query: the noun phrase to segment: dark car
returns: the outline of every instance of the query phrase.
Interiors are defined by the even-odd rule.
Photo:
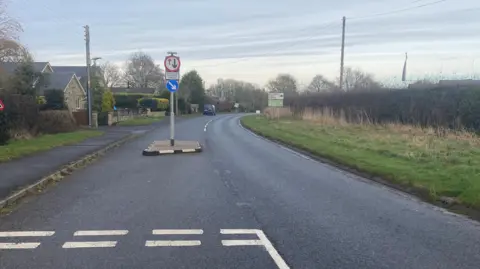
[[[205,104],[204,106],[203,115],[210,115],[215,116],[216,114],[215,106],[211,104]]]

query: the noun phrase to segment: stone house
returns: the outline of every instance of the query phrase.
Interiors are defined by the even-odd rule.
[[[39,82],[38,78],[31,87],[36,87],[38,96],[44,96],[46,91],[55,89],[64,91],[64,98],[69,110],[73,112],[85,108],[86,98],[86,92],[80,80],[74,72],[60,72],[65,70],[60,69],[59,72],[47,62],[34,62],[33,65],[34,71],[42,74],[45,78],[44,85],[37,85]],[[11,63],[0,63],[0,71],[11,76],[15,71],[20,63]]]

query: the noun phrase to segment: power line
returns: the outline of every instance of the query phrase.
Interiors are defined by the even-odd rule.
[[[440,0],[433,2],[415,6],[407,8],[390,11],[382,13],[372,14],[373,15],[368,15],[357,17],[350,17],[349,20],[355,20],[368,18],[380,16],[395,14],[424,7],[427,6],[435,5],[440,3],[448,1],[449,0]]]

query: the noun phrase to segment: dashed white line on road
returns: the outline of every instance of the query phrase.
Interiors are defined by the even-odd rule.
[[[92,230],[87,230],[83,231],[78,231],[74,233],[74,236],[95,236],[114,235],[124,235],[128,234],[128,230],[96,230],[98,231]]]
[[[246,246],[259,245],[263,245],[263,242],[260,240],[222,240],[221,242],[223,246]]]
[[[250,234],[255,233],[259,239],[259,240],[222,240],[222,245],[226,241],[232,245],[223,245],[226,246],[241,246],[238,241],[242,241],[247,245],[263,245],[274,261],[279,269],[288,269],[290,268],[276,250],[272,244],[268,239],[262,230],[254,229],[221,229],[220,232],[222,234]],[[233,241],[237,241],[235,245]],[[261,244],[256,243],[261,242]]]
[[[178,235],[199,234],[203,234],[203,230],[201,229],[175,229],[177,230],[169,229],[157,229],[152,231],[152,234],[157,235]]]
[[[0,237],[38,237],[51,236],[56,232],[52,231],[9,231],[7,232],[0,232]]]
[[[93,242],[67,242],[61,247],[66,249],[77,248],[102,248],[115,247],[117,243],[117,241],[97,241]]]
[[[172,246],[176,247],[185,246],[197,246],[201,245],[201,241],[197,240],[148,240],[150,241],[146,241],[145,247],[165,247]]]
[[[207,126],[208,128],[209,123],[213,121],[213,120],[214,119],[210,120],[205,124],[204,128],[204,132],[208,131],[207,130]]]
[[[0,249],[34,249],[38,247],[41,243],[35,242],[30,242],[28,243],[0,243]]]

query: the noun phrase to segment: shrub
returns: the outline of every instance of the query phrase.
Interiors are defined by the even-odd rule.
[[[367,92],[351,92],[308,94],[295,98],[292,103],[294,114],[299,115],[307,108],[318,109],[330,108],[334,116],[343,115],[347,121],[353,121],[366,120],[372,123],[383,123],[398,122],[404,124],[439,127],[456,128],[465,128],[472,130],[480,131],[480,89],[472,88],[442,88],[432,89],[402,89]]]
[[[110,90],[106,90],[103,94],[102,99],[102,112],[109,112],[113,111],[113,107],[115,106],[115,99],[112,92]]]
[[[44,96],[37,96],[36,99],[36,103],[39,105],[44,105],[46,104],[46,100]]]
[[[134,109],[138,107],[138,99],[140,99],[146,96],[147,95],[139,94],[115,94],[114,97],[116,106],[119,108],[127,108]]]
[[[67,110],[52,110],[48,111],[43,111],[39,113],[39,121],[38,119],[39,131],[42,133],[48,134],[52,134],[64,132],[70,132],[76,130],[77,126],[75,121],[71,113]]]
[[[67,109],[67,107],[64,101],[64,94],[63,90],[47,90],[45,93],[46,104],[42,106],[42,110],[62,110]]]
[[[10,139],[9,128],[9,123],[7,118],[7,114],[4,112],[0,112],[0,145],[4,145],[7,144],[8,140]]]
[[[30,137],[36,135],[37,133],[38,110],[35,98],[30,95],[23,95],[7,93],[4,94],[0,94],[0,97],[5,105],[4,111],[2,112],[1,128],[3,133],[8,131],[8,136],[2,133],[3,139],[18,138]]]

